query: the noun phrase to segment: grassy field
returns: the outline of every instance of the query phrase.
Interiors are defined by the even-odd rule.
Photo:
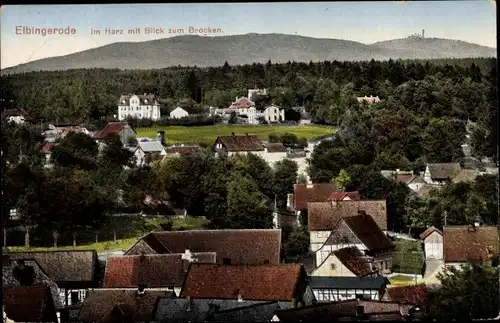
[[[399,286],[405,286],[418,284],[417,283],[414,277],[400,275],[396,275],[391,277],[390,276],[389,280],[391,284],[389,287],[392,286],[394,287]]]
[[[396,273],[415,274],[421,275],[422,271],[421,252],[421,247],[419,241],[397,240],[395,242],[396,248],[393,254],[393,267],[392,271]]]
[[[304,137],[309,140],[313,138],[334,133],[334,129],[330,128],[315,126],[253,126],[231,125],[216,125],[212,126],[188,127],[177,126],[142,128],[136,128],[138,137],[145,137],[156,138],[156,133],[161,130],[165,131],[166,142],[170,144],[183,142],[194,143],[196,142],[208,144],[212,144],[218,136],[230,136],[233,131],[237,135],[241,135],[247,133],[253,135],[258,135],[261,140],[267,140],[270,134],[275,134],[292,133],[296,135],[300,138]]]
[[[8,247],[7,250],[12,251],[24,251],[71,250],[94,249],[99,252],[115,250],[126,250],[132,246],[139,238],[148,232],[155,230],[162,231],[162,225],[166,224],[169,220],[164,218],[146,218],[133,217],[129,218],[115,218],[105,227],[99,235],[99,242],[95,243],[95,233],[90,230],[77,233],[77,246],[73,247],[71,238],[64,236],[64,239],[59,239],[59,245],[57,248],[45,246],[41,247],[32,242],[30,248],[26,248],[21,245]],[[172,219],[172,230],[182,230],[201,229],[208,221],[202,217],[188,217],[184,218],[176,218]],[[114,239],[114,235],[112,227],[117,233],[117,239],[115,243]],[[20,238],[24,238],[24,233],[22,233]]]

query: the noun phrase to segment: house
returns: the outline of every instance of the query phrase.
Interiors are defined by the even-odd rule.
[[[255,265],[223,265],[191,263],[179,297],[228,299],[239,300],[266,301],[289,302],[294,307],[308,306],[314,302],[314,296],[308,282],[306,273],[301,264]]]
[[[361,196],[359,192],[357,191],[354,191],[350,192],[333,192],[329,200],[334,201],[345,201],[352,200],[357,201],[361,200]]]
[[[309,283],[314,293],[315,297],[318,302],[330,302],[347,300],[352,299],[380,300],[384,294],[388,285],[390,284],[389,280],[385,277],[325,277],[313,276],[309,278]]]
[[[469,182],[474,182],[477,177],[480,176],[480,172],[476,170],[470,169],[461,169],[461,171],[452,179],[452,183]]]
[[[283,144],[281,143],[270,143],[266,145],[265,146],[265,159],[271,167],[275,167],[274,166],[277,162],[287,158],[287,150]]]
[[[219,155],[225,154],[231,156],[237,154],[245,154],[252,153],[258,155],[262,157],[265,155],[265,148],[258,137],[254,135],[248,135],[238,136],[233,133],[231,136],[218,136],[213,146],[213,150]]]
[[[202,230],[174,231],[152,232],[143,237],[126,252],[125,255],[156,254],[184,253],[187,249],[194,253],[205,252],[215,252],[218,264],[226,263],[255,265],[260,264],[280,264],[281,236],[281,230],[277,229],[232,229],[230,230]]]
[[[3,286],[3,298],[4,312],[9,319],[15,322],[58,322],[58,318],[49,287],[43,286],[23,286],[9,287]]]
[[[70,133],[83,133],[87,135],[90,135],[90,131],[86,128],[85,127],[76,125],[77,126],[68,126],[61,129],[61,138],[63,138],[69,134]]]
[[[321,303],[301,308],[296,308],[285,310],[277,310],[271,321],[276,322],[280,321],[293,323],[306,322],[313,322],[318,321],[325,322],[348,321],[402,321],[411,320],[411,317],[414,312],[415,306],[377,300],[347,300],[331,303]]]
[[[23,124],[23,123],[32,121],[32,119],[27,112],[23,109],[5,109],[2,113],[2,120],[8,122],[13,122],[19,124]]]
[[[382,170],[381,173],[385,178],[398,182],[406,184],[410,189],[416,192],[427,183],[418,175],[414,175],[413,171],[400,171],[398,168],[396,171],[388,170]]]
[[[179,119],[190,116],[189,115],[189,113],[185,110],[179,107],[178,107],[171,111],[169,116],[170,116],[171,119]]]
[[[353,247],[349,247],[338,249],[332,252],[324,258],[322,263],[317,263],[314,270],[311,272],[310,276],[330,277],[356,277],[379,276],[379,270],[372,265],[371,261],[365,257],[365,254],[355,246]]]
[[[130,117],[138,119],[144,119],[159,120],[161,117],[161,111],[159,101],[157,97],[153,94],[148,94],[144,93],[143,95],[137,95],[133,94],[125,95],[121,95],[118,104],[118,120],[122,121]]]
[[[500,249],[499,244],[499,234],[497,226],[480,226],[478,222],[471,226],[445,226],[443,232],[443,245],[444,261],[446,266],[452,266],[458,268],[462,265],[466,264],[470,261],[490,261],[496,255],[498,255]]]
[[[267,122],[278,122],[285,121],[285,110],[275,105],[271,105],[271,106],[266,107],[263,113],[264,117]]]
[[[378,96],[374,97],[371,94],[370,97],[368,97],[365,95],[364,97],[357,97],[357,101],[360,103],[366,103],[371,104],[375,103],[380,102],[380,100]]]
[[[266,321],[272,318],[273,312],[269,317],[269,308],[287,309],[292,307],[289,302],[275,302],[242,300],[220,299],[199,299],[187,297],[185,298],[171,298],[165,297],[159,299],[152,318],[156,322],[219,322],[228,320],[233,321],[259,322]],[[263,316],[269,319],[265,320],[257,319]]]
[[[108,122],[104,128],[96,133],[93,138],[97,141],[101,142],[107,139],[110,135],[115,134],[119,136],[121,141],[124,146],[129,146],[129,144],[132,139],[136,141],[136,131],[132,128],[125,122]]]
[[[392,302],[396,302],[401,304],[405,304],[414,305],[422,309],[426,308],[429,304],[429,295],[430,289],[424,284],[417,284],[419,285],[401,286],[394,286],[387,289],[385,294],[383,295],[382,300]]]
[[[340,201],[336,207],[329,203],[308,203],[308,224],[310,235],[310,250],[316,253],[316,266],[320,267],[330,255],[333,251],[347,247],[356,247],[364,253],[368,261],[372,262],[374,267],[383,272],[392,268],[392,253],[394,246],[390,240],[382,230],[382,228],[386,228],[385,203],[370,203],[363,208],[353,207],[351,206],[364,202],[382,202],[380,201]],[[379,224],[375,219],[379,220]]]
[[[432,226],[420,234],[420,238],[423,242],[424,246],[425,259],[430,259],[443,260],[443,232],[433,226]]]
[[[51,165],[51,157],[52,149],[59,143],[51,142],[45,142],[43,147],[42,148],[42,152],[44,153],[45,157],[45,165],[46,167],[50,167]]]
[[[97,289],[89,290],[88,296],[83,303],[78,318],[78,322],[87,323],[92,323],[96,322],[103,323],[134,322],[151,322],[156,303],[160,297],[173,297],[173,292],[148,290],[141,287],[132,289]]]
[[[307,216],[306,209],[307,211],[307,203],[312,202],[327,202],[332,195],[335,190],[335,185],[330,183],[324,183],[320,184],[294,184],[294,194],[287,194],[287,208],[291,211],[295,212],[297,216],[297,220],[299,223],[299,219],[303,212]]]
[[[59,294],[59,290],[57,284],[48,276],[34,259],[25,259],[13,260],[7,255],[3,255],[2,260],[3,286],[8,286],[12,287],[21,286],[44,286],[50,289],[51,296],[56,310],[63,309],[64,305]]]
[[[191,262],[204,263],[216,263],[216,252],[190,253],[188,249],[185,254],[167,254],[137,255],[116,257],[107,259],[103,288],[135,288],[139,285],[149,289],[173,290],[178,296],[186,275],[188,267]]]
[[[423,179],[427,184],[436,185],[443,185],[451,182],[461,171],[461,167],[459,163],[442,163],[438,164],[427,164],[426,168],[423,175]]]
[[[191,145],[180,144],[176,145],[173,145],[165,148],[165,152],[166,152],[165,158],[177,157],[186,155],[191,154],[198,154],[203,153],[203,148],[199,145]]]
[[[59,294],[62,301],[63,305],[71,305],[80,303],[84,300],[87,289],[97,287],[98,281],[98,275],[100,267],[98,260],[96,250],[76,250],[74,251],[51,251],[29,252],[14,252],[6,254],[13,260],[28,259],[34,259],[51,280],[55,282],[59,289]]]
[[[149,162],[155,159],[162,159],[166,155],[166,151],[160,141],[141,141],[137,143],[137,147],[134,150],[134,155],[137,166],[143,166],[149,164]]]

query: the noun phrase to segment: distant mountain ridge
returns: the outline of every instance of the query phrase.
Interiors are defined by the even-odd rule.
[[[476,58],[481,57],[497,57],[496,49],[462,41],[436,38],[407,38],[378,42],[368,45],[353,41],[337,39],[321,39],[296,35],[274,34],[246,34],[230,36],[208,37],[193,35],[185,35],[155,40],[139,42],[119,42],[62,56],[41,59],[1,70],[1,74],[10,74],[37,71],[50,71],[87,68],[155,69],[181,65],[203,67],[223,65],[226,61],[231,65],[240,65],[256,63],[264,63],[270,60],[274,63],[321,61],[358,61],[400,59]]]

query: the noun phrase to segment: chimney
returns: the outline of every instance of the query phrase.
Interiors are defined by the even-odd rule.
[[[338,204],[338,202],[336,198],[332,198],[332,199],[331,203],[333,207],[336,207]]]
[[[238,293],[237,297],[238,301],[239,302],[243,302],[243,299],[241,293]]]
[[[192,303],[190,296],[187,296],[186,298],[187,302],[186,311],[189,312],[191,311],[191,307]]]
[[[245,133],[246,136],[248,136],[248,133]]]
[[[294,296],[294,298],[292,298],[292,308],[297,308],[297,300]]]
[[[314,184],[307,184],[307,186],[305,187],[310,188],[314,188]]]
[[[233,132],[230,134],[233,136],[235,136],[235,133]]]
[[[474,227],[479,227],[480,226],[480,222],[475,222],[474,225]]]
[[[141,284],[138,285],[137,295],[140,296],[144,295],[145,294],[145,290],[146,286],[147,285]]]
[[[287,194],[287,208],[292,209],[294,208],[294,195],[292,192],[291,194]]]
[[[399,173],[400,171],[400,169],[396,169],[396,173]]]

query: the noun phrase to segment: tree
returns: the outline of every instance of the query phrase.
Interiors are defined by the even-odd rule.
[[[309,232],[303,227],[296,229],[289,234],[286,240],[283,245],[284,258],[287,263],[296,263],[301,261],[304,257],[308,255],[310,242]]]
[[[131,160],[133,156],[133,152],[128,149],[124,148],[119,136],[117,135],[111,135],[106,138],[105,145],[99,157],[100,165],[110,170],[117,170],[121,171],[123,166],[131,166]]]
[[[60,143],[53,148],[51,155],[51,160],[56,167],[72,168],[79,168],[89,170],[93,170],[97,169],[98,146],[94,139],[83,133],[71,132],[65,136]]]
[[[410,236],[413,228],[421,229],[429,227],[432,223],[432,220],[429,216],[427,208],[427,204],[425,200],[419,197],[409,195],[407,199],[404,208],[405,208],[404,219],[404,224],[408,229],[408,233]]]
[[[450,120],[442,119],[431,119],[423,134],[422,143],[428,162],[445,163],[455,161],[462,157],[461,145],[464,141],[465,137],[465,131],[464,127],[458,126]]]
[[[480,160],[481,160],[485,157],[489,157],[493,155],[489,141],[488,143],[489,132],[488,128],[481,124],[477,124],[472,127],[472,132],[470,136],[471,145],[472,151],[472,155]]]
[[[493,268],[485,264],[471,264],[458,269],[459,268],[450,267],[442,274],[438,277],[441,281],[441,287],[431,294],[431,304],[429,316],[434,319],[456,320],[469,319],[467,320],[491,318],[498,316],[500,300],[499,297],[498,268]]]
[[[336,187],[340,188],[345,189],[345,185],[350,182],[351,178],[351,176],[343,169],[341,169],[339,173],[334,179],[333,181],[336,186]]]
[[[277,205],[279,209],[285,209],[287,202],[287,194],[293,192],[293,186],[296,182],[297,178],[298,166],[296,162],[287,158],[276,163],[274,170],[274,176],[273,191],[277,199]]]
[[[269,206],[269,200],[264,194],[259,191],[256,183],[247,176],[239,174],[234,174],[229,181],[227,189],[227,216],[232,228],[237,229],[260,229],[272,227],[272,215]]]

